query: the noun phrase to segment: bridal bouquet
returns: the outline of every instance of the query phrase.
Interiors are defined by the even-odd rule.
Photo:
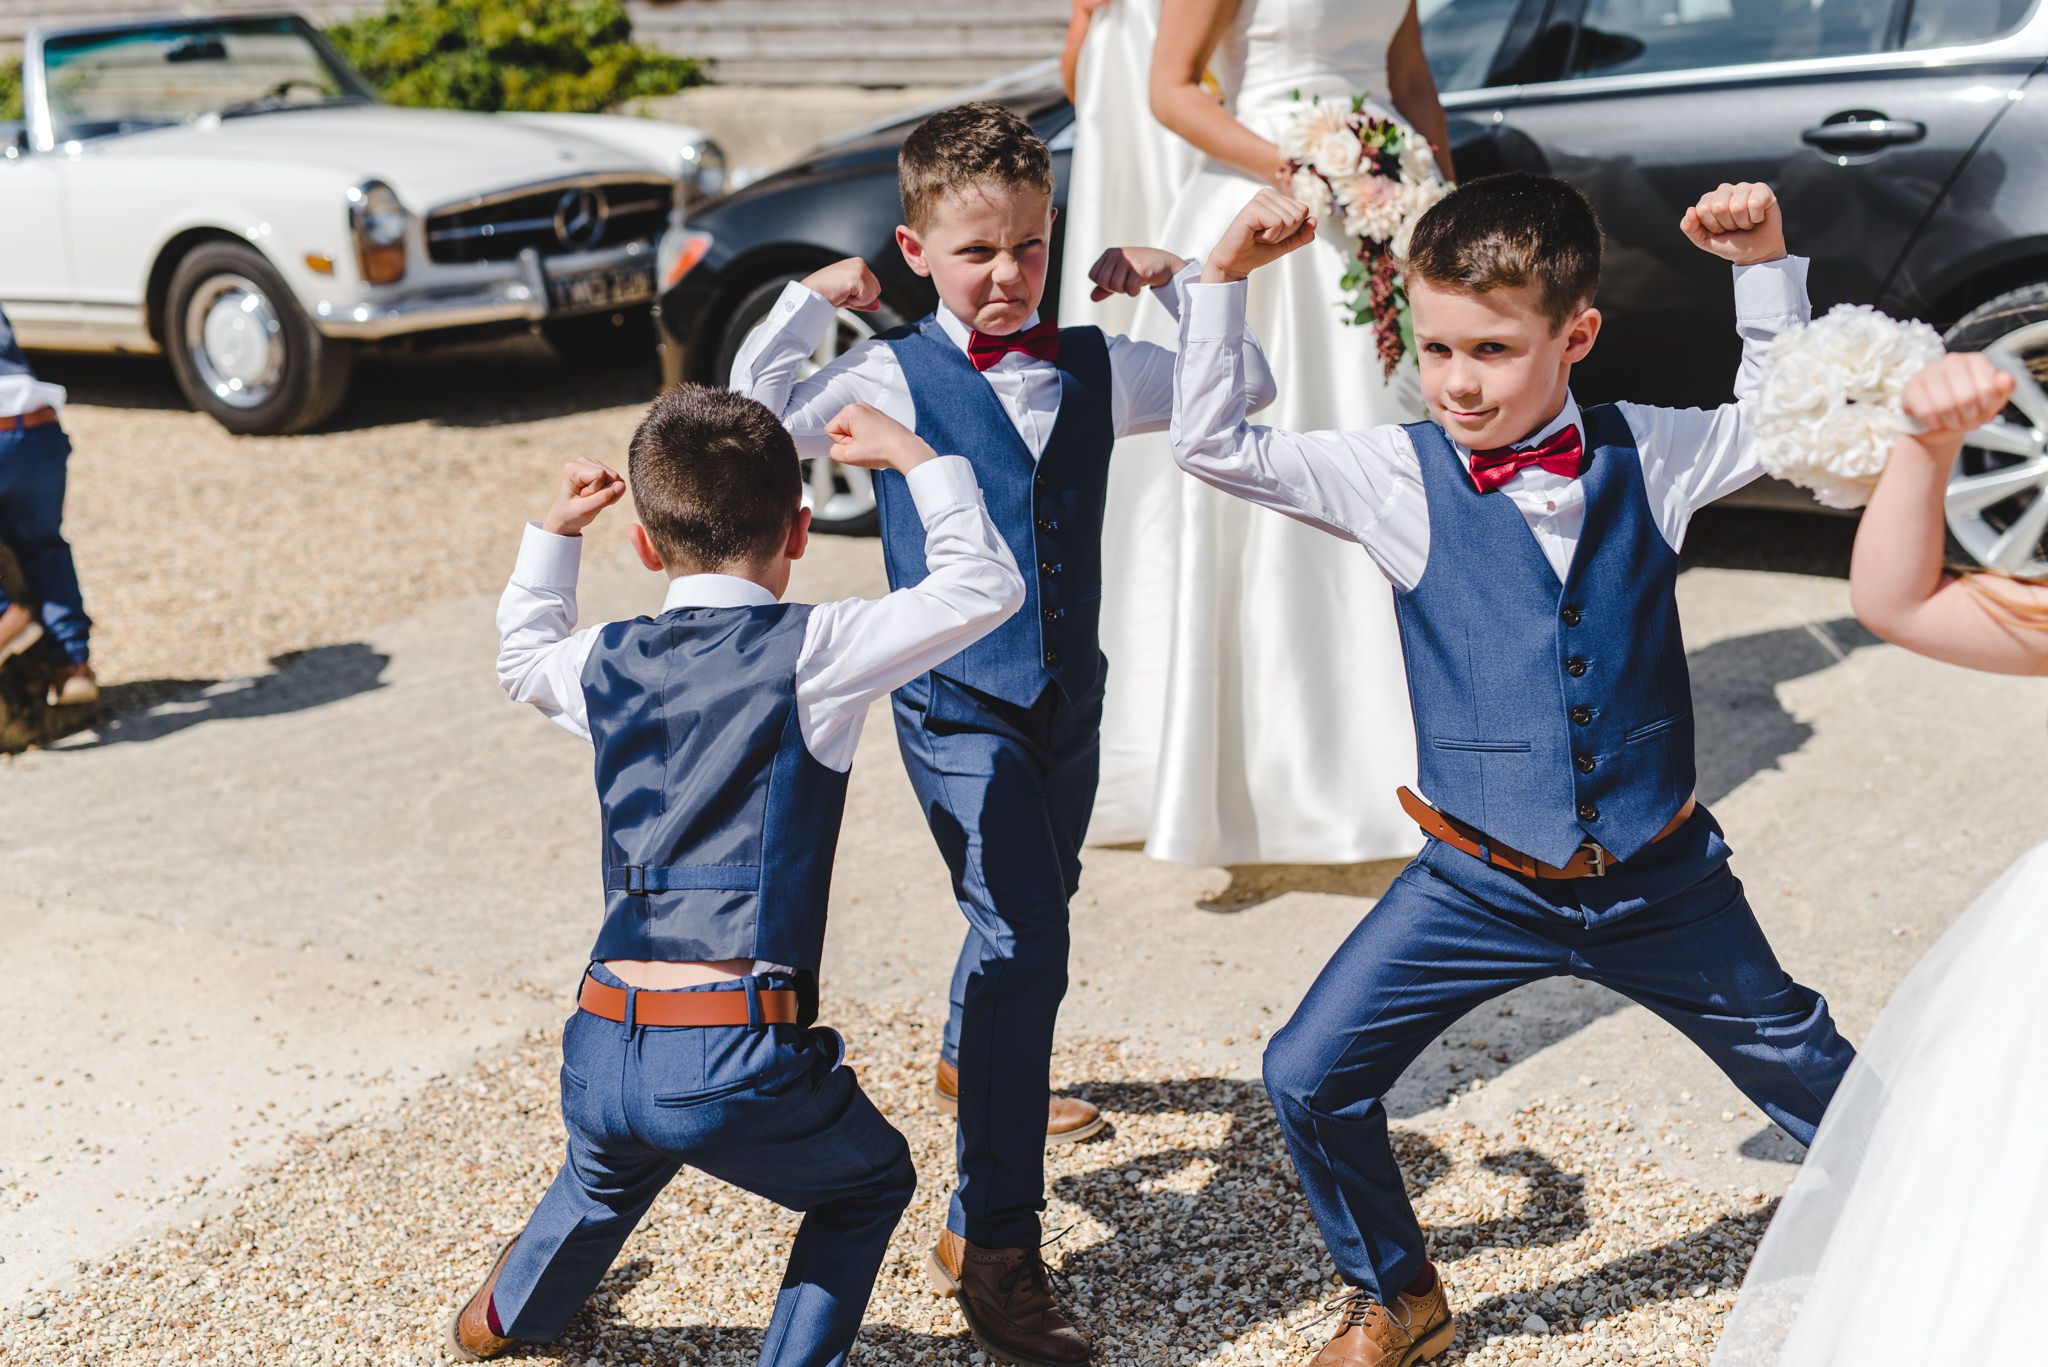
[[[1284,131],[1281,144],[1293,196],[1308,206],[1319,221],[1340,213],[1344,231],[1358,241],[1340,281],[1351,323],[1375,327],[1379,356],[1389,376],[1413,347],[1413,331],[1401,269],[1416,221],[1449,192],[1427,141],[1400,123],[1368,112],[1368,97],[1360,93],[1346,105],[1313,100],[1304,106]]]
[[[1923,323],[1898,321],[1866,305],[1841,305],[1819,320],[1776,337],[1765,360],[1757,402],[1756,433],[1760,461],[1767,473],[1810,490],[1821,505],[1844,509],[1863,507],[1874,490],[1896,437],[1912,429],[1903,409],[1903,390],[1916,374],[1943,354],[1943,343],[1934,329]]]

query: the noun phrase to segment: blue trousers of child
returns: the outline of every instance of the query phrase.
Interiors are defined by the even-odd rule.
[[[29,590],[28,606],[36,611],[48,633],[69,661],[82,664],[88,660],[90,620],[86,614],[71,548],[60,533],[71,443],[59,424],[52,423],[14,430],[0,424],[0,543],[13,552]],[[4,591],[0,590],[0,611],[11,604]]]
[[[1071,701],[1051,685],[1031,707],[1016,706],[929,673],[898,690],[893,701],[899,742],[911,783],[949,869],[955,897],[969,924],[953,978],[943,1053],[960,1071],[957,1141],[958,1176],[947,1227],[974,1244],[994,1248],[1037,1247],[1045,1202],[1044,1147],[1055,1022],[1068,983],[1069,901],[1079,885],[1080,854],[1099,776],[1101,691]]]
[[[837,1367],[849,1357],[891,1234],[915,1191],[915,1174],[907,1145],[841,1063],[841,1039],[830,1029],[781,1025],[697,1027],[634,1027],[577,1011],[564,1027],[561,1099],[568,1140],[566,1161],[517,1240],[497,1281],[492,1301],[504,1334],[532,1342],[554,1341],[593,1291],[658,1193],[685,1165],[804,1214],[758,1359],[776,1367]],[[770,977],[683,990],[735,991],[788,984]],[[592,974],[610,986],[626,986],[598,964]]]
[[[1654,1011],[1698,1045],[1754,1103],[1805,1145],[1854,1056],[1818,994],[1796,983],[1782,970],[1729,866],[1719,827],[1701,808],[1682,829],[1601,878],[1549,881],[1523,878],[1432,840],[1379,900],[1324,968],[1287,1025],[1268,1042],[1264,1079],[1311,1209],[1341,1276],[1387,1303],[1420,1275],[1426,1258],[1424,1239],[1392,1154],[1383,1097],[1398,1077],[1447,1026],[1482,1003],[1534,980],[1568,975],[1605,985]]]

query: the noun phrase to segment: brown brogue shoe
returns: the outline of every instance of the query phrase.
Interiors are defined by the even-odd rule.
[[[929,1262],[935,1285],[958,1301],[975,1342],[995,1359],[1021,1367],[1078,1367],[1093,1360],[1092,1342],[1058,1306],[1052,1291],[1051,1276],[1037,1249],[988,1249],[972,1244],[949,1230],[942,1234]]]
[[[1096,1106],[1080,1098],[1054,1094],[1049,1100],[1046,1146],[1078,1142],[1092,1137],[1106,1128],[1107,1122]],[[949,1114],[957,1113],[959,1086],[957,1068],[942,1057],[937,1064],[934,1094],[942,1111]]]
[[[504,1245],[483,1283],[449,1323],[448,1344],[456,1359],[467,1361],[481,1361],[501,1356],[518,1345],[518,1341],[494,1332],[489,1324],[491,1297],[501,1271],[516,1241],[516,1237]]]
[[[1351,1289],[1331,1301],[1329,1309],[1340,1317],[1336,1334],[1311,1362],[1309,1367],[1409,1367],[1437,1359],[1452,1346],[1456,1330],[1440,1277],[1428,1291],[1419,1295],[1402,1293],[1390,1308],[1361,1289]]]

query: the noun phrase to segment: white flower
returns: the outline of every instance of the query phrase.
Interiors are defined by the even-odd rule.
[[[1311,215],[1319,221],[1327,219],[1334,207],[1334,200],[1328,184],[1311,170],[1305,167],[1296,172],[1292,180],[1291,189],[1292,197],[1307,207]]]
[[[1441,180],[1440,172],[1432,150],[1427,140],[1418,134],[1411,132],[1404,136],[1399,156],[1401,176],[1404,180],[1411,183],[1418,183]]]
[[[1926,323],[1897,321],[1868,306],[1844,304],[1810,325],[1779,335],[1766,357],[1756,404],[1756,428],[1760,460],[1767,472],[1811,490],[1824,506],[1855,509],[1869,500],[1895,439],[1909,428],[1901,397],[1908,380],[1944,353],[1941,339]]]
[[[1335,188],[1345,211],[1344,230],[1373,244],[1385,244],[1399,232],[1405,219],[1403,188],[1392,179],[1374,173],[1350,177],[1336,183]]]
[[[1325,137],[1338,133],[1350,133],[1355,137],[1352,127],[1352,116],[1347,106],[1318,100],[1302,107],[1282,131],[1280,142],[1283,154],[1290,159],[1307,163],[1315,159],[1315,151]]]
[[[1313,149],[1311,159],[1316,169],[1333,180],[1356,174],[1365,149],[1357,135],[1348,129],[1327,132],[1318,139]]]

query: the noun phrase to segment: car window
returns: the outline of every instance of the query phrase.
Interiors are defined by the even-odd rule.
[[[1577,78],[1786,62],[1884,51],[1886,28],[1895,7],[1894,0],[1588,0],[1571,72]],[[1938,0],[1942,8],[1955,0]]]
[[[1483,87],[1490,68],[1521,0],[1419,0],[1418,11],[1426,59],[1438,88],[1444,92]]]
[[[1915,0],[1908,23],[1905,45],[1908,49],[1923,49],[1982,42],[2003,36],[2018,28],[2035,6],[2036,0]]]

